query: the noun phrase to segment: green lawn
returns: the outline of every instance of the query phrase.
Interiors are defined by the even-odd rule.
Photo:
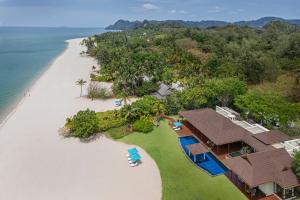
[[[169,126],[168,127],[167,121],[163,121],[158,129],[156,128],[151,132],[147,134],[138,133],[134,133],[119,140],[129,144],[133,144],[141,147],[155,160],[159,168],[162,180],[163,190],[162,199],[165,200],[241,200],[247,199],[224,175],[213,177],[210,176],[192,164],[184,154],[179,145],[177,136]]]

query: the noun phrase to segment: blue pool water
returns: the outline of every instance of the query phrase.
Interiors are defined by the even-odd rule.
[[[181,137],[180,140],[181,145],[184,150],[186,154],[195,164],[209,173],[213,176],[224,174],[227,170],[225,166],[220,162],[215,157],[212,153],[208,152],[208,153],[197,155],[195,158],[193,155],[189,156],[188,148],[187,147],[188,145],[198,143],[197,139],[191,136],[186,136],[188,137]],[[196,159],[196,163],[195,161],[194,159]]]

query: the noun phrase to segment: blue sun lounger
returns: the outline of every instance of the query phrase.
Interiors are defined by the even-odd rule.
[[[130,148],[132,149],[128,149],[128,151],[129,155],[133,155],[138,153],[138,150],[135,148]]]
[[[134,162],[138,161],[142,158],[141,157],[137,152],[136,154],[130,155],[131,160]]]
[[[176,128],[179,128],[183,126],[184,125],[180,122],[175,122],[173,123]]]

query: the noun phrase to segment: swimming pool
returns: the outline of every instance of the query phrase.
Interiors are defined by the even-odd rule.
[[[182,137],[179,139],[182,147],[188,157],[199,167],[203,169],[213,176],[218,176],[216,175],[224,174],[227,170],[227,168],[211,153],[210,152],[203,154],[198,155],[194,158],[194,156],[193,155],[189,156],[189,152],[187,146],[191,144],[199,143],[197,139],[192,136],[188,136],[186,137]],[[193,159],[196,159],[196,163],[195,160]]]

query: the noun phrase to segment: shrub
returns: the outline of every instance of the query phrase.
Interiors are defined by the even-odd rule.
[[[109,76],[104,75],[100,75],[92,74],[90,75],[91,81],[104,82],[112,82],[113,80],[113,78]]]
[[[70,129],[71,135],[72,136],[80,138],[87,138],[96,133],[99,131],[98,120],[96,112],[95,112],[88,109],[84,111],[80,111],[75,115],[71,118],[68,118],[67,121],[66,127],[68,127]]]
[[[99,130],[101,131],[105,131],[109,129],[119,127],[125,124],[126,122],[127,121],[123,118],[121,116],[119,112],[120,111],[108,111],[104,112],[101,112],[97,113],[98,122]]]
[[[166,111],[166,109],[164,103],[156,98],[152,96],[146,96],[141,99],[138,100],[130,105],[127,105],[123,107],[120,111],[121,112],[121,116],[125,118],[127,121],[127,122],[131,123],[139,119],[144,116],[155,116],[159,114],[167,112]]]
[[[110,98],[112,97],[112,93],[106,88],[100,86],[96,83],[92,83],[94,82],[90,83],[89,87],[88,88],[88,97],[92,99],[92,100],[95,99],[99,98],[100,99],[105,99]]]
[[[133,125],[134,132],[135,131],[144,133],[148,133],[152,131],[153,129],[153,124],[150,119],[146,117],[142,117],[141,119],[136,121]]]
[[[300,134],[300,127],[298,126],[293,127],[283,126],[285,127],[280,127],[280,130],[285,133],[291,137],[299,136]]]

